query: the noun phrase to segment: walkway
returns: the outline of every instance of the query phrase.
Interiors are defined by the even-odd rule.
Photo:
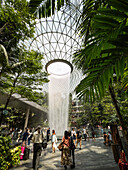
[[[76,170],[119,170],[118,165],[114,160],[112,150],[110,146],[104,146],[103,142],[103,138],[97,138],[95,142],[90,139],[90,141],[82,141],[82,148],[81,150],[77,149],[76,148],[75,153],[76,167],[73,169]],[[57,150],[56,153],[52,153],[51,150],[51,141],[48,145],[48,148],[44,151],[42,151],[42,155],[40,161],[40,166],[39,170],[62,170],[64,169],[62,165],[61,167],[60,160],[60,151]],[[13,170],[32,170],[32,153],[30,153],[30,157],[29,159],[25,161],[21,161],[20,165],[17,167],[10,169]],[[70,167],[67,168],[70,169]]]

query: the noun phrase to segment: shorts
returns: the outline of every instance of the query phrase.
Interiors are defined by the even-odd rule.
[[[80,139],[77,139],[77,143],[79,143],[81,141],[81,137]]]
[[[76,138],[75,134],[74,136],[73,134],[73,140],[77,139]]]

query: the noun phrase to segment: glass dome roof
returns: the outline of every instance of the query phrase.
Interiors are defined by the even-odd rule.
[[[73,54],[78,48],[80,49],[82,42],[76,30],[77,21],[82,7],[81,2],[81,0],[72,0],[71,5],[72,3],[72,10],[74,10],[76,15],[72,15],[72,12],[69,6],[64,5],[59,11],[56,10],[54,14],[51,17],[38,19],[37,21],[36,28],[35,26],[36,30],[34,37],[30,42],[29,40],[29,46],[30,50],[32,49],[38,51],[43,54],[44,59],[42,62],[46,65],[51,61],[58,59],[67,61],[72,65],[73,69],[70,79],[70,92],[72,92],[82,78],[82,73],[78,70],[75,67],[72,63],[72,58]],[[47,88],[45,87],[45,92]]]

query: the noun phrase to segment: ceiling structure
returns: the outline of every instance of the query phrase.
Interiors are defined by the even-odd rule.
[[[28,101],[28,99],[26,98],[22,98],[21,95],[15,93],[15,94],[12,95],[10,101],[9,100],[9,104],[8,106],[16,108],[20,110],[25,113],[26,113],[27,109],[30,108],[30,113],[34,113],[36,114],[40,113],[44,115],[44,117],[47,117],[48,109],[43,107],[32,101]],[[0,92],[0,104],[6,104],[8,96],[8,94]]]
[[[81,48],[82,41],[77,32],[76,29],[78,17],[80,15],[82,6],[81,4],[81,0],[72,0],[71,3],[72,7],[72,10],[70,9],[71,7],[69,6],[64,5],[59,11],[55,10],[57,11],[50,17],[38,19],[37,22],[35,29],[36,30],[34,38],[27,42],[30,50],[35,50],[43,54],[44,60],[42,61],[44,66],[45,71],[47,70],[47,66],[48,66],[52,63],[57,62],[55,61],[67,63],[68,62],[67,64],[70,65],[71,69],[70,84],[70,92],[73,92],[75,88],[79,83],[82,78],[82,74],[80,70],[77,70],[73,64],[72,63],[72,58],[73,54],[76,50]],[[47,91],[47,84],[45,84],[44,87],[44,91]],[[73,16],[71,11],[74,10],[75,12],[75,16],[74,14]]]

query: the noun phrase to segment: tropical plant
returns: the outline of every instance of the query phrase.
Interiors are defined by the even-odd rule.
[[[22,66],[18,66],[11,70],[11,74],[7,73],[6,74],[4,73],[4,79],[2,79],[3,77],[1,77],[0,82],[1,88],[0,86],[1,91],[6,92],[8,95],[6,103],[4,109],[6,110],[11,97],[13,93],[17,93],[23,95],[21,96],[26,97],[32,100],[36,99],[35,98],[34,94],[35,94],[34,90],[40,90],[44,83],[48,82],[47,77],[46,79],[47,73],[42,72],[42,62],[39,62],[43,59],[42,55],[41,55],[36,52],[32,51],[27,54],[24,55],[27,57],[28,57],[26,61]],[[1,119],[0,124],[3,118],[3,114],[1,114]]]
[[[32,38],[34,33],[35,18],[34,15],[30,14],[28,8],[28,2],[27,4],[26,0],[15,0],[17,1],[9,0],[5,0],[7,1],[2,1],[0,4],[0,76],[4,73],[9,72],[13,69],[19,65],[23,64],[26,60],[23,56],[24,51],[25,47],[23,43],[22,45],[22,41],[29,39],[27,38]]]
[[[114,4],[110,1],[108,0],[110,8],[105,7],[97,9],[95,16],[92,18],[91,29],[94,29],[93,30],[89,32],[88,40],[87,40],[85,46],[84,44],[83,49],[75,53],[74,59],[74,63],[75,63],[77,68],[82,68],[83,72],[86,76],[78,87],[76,92],[80,92],[79,96],[86,94],[87,98],[90,96],[91,101],[95,100],[96,97],[99,98],[103,97],[105,92],[106,87],[108,90],[110,83],[114,82],[113,81],[113,74],[116,74],[117,79],[118,79],[123,76],[124,70],[127,65],[127,52],[128,54],[127,47],[127,17],[128,17],[126,9],[128,3],[125,4],[125,0],[124,1],[124,8],[120,8],[122,3],[117,0],[114,1],[120,2],[119,3],[117,7],[116,2]],[[79,89],[81,88],[82,90]]]
[[[34,13],[36,17],[40,18],[44,17],[48,17],[54,14],[55,12],[55,10],[60,10],[61,7],[64,6],[65,3],[69,3],[71,1],[67,0],[37,0],[39,1],[34,0],[30,0],[28,4],[29,5],[30,13]]]
[[[128,39],[128,33],[127,29],[128,25],[128,12],[127,10],[128,6],[128,2],[125,0],[112,0],[104,1],[99,5],[98,5],[96,11],[94,8],[96,4],[101,1],[83,1],[85,5],[83,9],[89,6],[91,7],[89,12],[84,10],[82,17],[84,21],[90,21],[88,31],[87,28],[83,22],[80,26],[81,35],[86,37],[85,42],[82,49],[77,51],[74,56],[74,62],[77,68],[82,68],[85,78],[81,82],[76,89],[76,91],[79,97],[86,96],[86,100],[93,101],[97,99],[101,99],[104,95],[107,89],[109,90],[119,118],[121,125],[126,133],[126,128],[120,113],[120,109],[118,106],[112,86],[113,80],[113,76],[114,74],[118,81],[120,77],[121,79],[124,74],[125,68],[127,68],[128,51],[127,47]]]
[[[11,138],[8,136],[0,136],[0,146],[1,150],[0,155],[0,164],[1,170],[8,170],[10,168],[14,167],[14,166],[19,164],[20,162],[20,156],[21,150],[21,146],[20,146],[13,148],[12,149],[11,142]]]

